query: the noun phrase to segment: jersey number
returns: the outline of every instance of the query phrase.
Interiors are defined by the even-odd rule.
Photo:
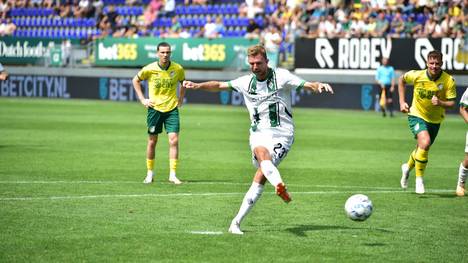
[[[283,158],[287,151],[285,148],[284,149],[281,143],[278,143],[274,145],[273,151],[275,154],[277,158],[278,159],[279,159]]]

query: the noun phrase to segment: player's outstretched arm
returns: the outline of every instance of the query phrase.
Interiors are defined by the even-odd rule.
[[[228,83],[226,82],[211,81],[199,83],[195,83],[191,81],[183,81],[183,86],[188,89],[198,90],[198,89],[210,91],[220,91],[228,89],[229,87]]]
[[[406,102],[405,97],[405,86],[404,75],[401,75],[398,82],[398,91],[399,97],[400,111],[404,113],[408,113],[409,111],[409,106]]]
[[[332,88],[329,84],[325,83],[317,82],[307,82],[304,84],[304,88],[308,90],[310,90],[317,93],[327,92],[333,94],[334,94],[334,92]]]

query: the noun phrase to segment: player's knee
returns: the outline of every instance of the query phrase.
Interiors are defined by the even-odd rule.
[[[466,168],[468,168],[468,155],[465,155],[465,157],[463,161],[462,160],[462,165]]]
[[[154,136],[150,136],[148,139],[148,145],[152,147],[154,147],[156,145],[157,141],[157,137]]]
[[[427,149],[428,151],[431,145],[431,141],[430,138],[426,138],[422,140],[420,144],[420,148],[421,148],[427,151]]]
[[[169,139],[169,144],[172,146],[177,146],[178,144],[178,137],[176,136],[171,136]]]

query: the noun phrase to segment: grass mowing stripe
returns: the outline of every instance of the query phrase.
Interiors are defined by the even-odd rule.
[[[131,181],[0,181],[0,184],[137,184],[141,185],[141,182]],[[386,187],[364,186],[350,185],[346,186],[330,185],[325,185],[303,184],[287,184],[288,186],[299,187],[307,187],[330,188],[343,188],[354,189],[358,188],[363,189],[377,189],[386,190],[401,189],[394,187]],[[184,182],[185,185],[251,185],[251,183],[222,182]],[[155,182],[154,184],[172,185],[174,183],[166,182]]]
[[[96,195],[74,196],[61,196],[39,197],[8,197],[0,198],[0,201],[20,201],[43,200],[58,200],[81,199],[108,198],[120,198],[157,197],[193,197],[200,196],[204,197],[209,196],[213,196],[218,197],[223,196],[227,196],[244,195],[244,192],[232,192],[230,193],[186,193],[164,194],[128,194],[106,195]],[[339,194],[348,193],[348,191],[308,191],[304,192],[291,192],[292,195],[312,195],[335,194]],[[409,191],[395,190],[369,190],[364,193],[381,194],[388,194],[393,193],[398,194],[413,193]],[[449,193],[454,192],[453,190],[441,189],[433,189],[426,192],[427,194],[434,193]],[[263,193],[266,194],[274,194],[272,193]]]

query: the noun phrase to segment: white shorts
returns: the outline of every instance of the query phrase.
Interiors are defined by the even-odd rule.
[[[272,161],[275,166],[278,166],[283,159],[285,158],[291,147],[293,143],[294,139],[294,134],[283,135],[285,134],[276,134],[264,132],[251,132],[249,141],[252,153],[252,161],[254,166],[258,168],[259,164],[254,156],[253,151],[256,147],[261,146],[267,148],[272,158]]]
[[[465,151],[465,153],[468,153],[468,132],[467,130],[466,136]]]

